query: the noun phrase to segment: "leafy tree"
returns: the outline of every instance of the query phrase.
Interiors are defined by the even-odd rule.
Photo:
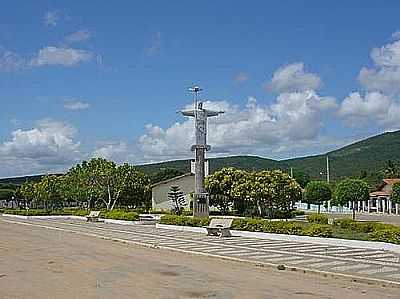
[[[383,169],[383,174],[385,177],[386,178],[400,178],[400,168],[399,163],[391,160],[387,160],[389,161],[386,161],[384,171]]]
[[[394,203],[399,204],[400,204],[400,183],[398,182],[393,185],[393,187],[391,197],[391,199]]]
[[[303,188],[307,187],[306,186],[310,181],[311,180],[309,175],[305,173],[295,170],[294,169],[293,176],[293,177],[299,185]]]
[[[310,204],[314,204],[318,205],[318,213],[320,213],[320,207],[323,203],[328,201],[331,200],[332,194],[332,192],[329,183],[328,183],[324,181],[310,181],[306,186],[304,196],[306,202]]]
[[[269,218],[274,218],[276,211],[282,211],[288,213],[293,208],[293,203],[301,197],[301,189],[298,183],[287,174],[279,170],[270,171],[252,172],[242,176],[240,180],[234,185],[234,197],[243,198],[253,203],[259,216],[264,216],[267,211]]]
[[[235,198],[234,193],[234,185],[244,176],[245,172],[234,168],[224,168],[220,170],[215,172],[211,175],[207,176],[205,181],[205,185],[207,190],[210,195],[210,205],[216,207],[220,210],[222,214],[226,214],[234,203]]]
[[[170,188],[170,192],[168,193],[168,197],[172,202],[174,206],[174,209],[175,213],[180,214],[180,213],[182,209],[185,204],[185,196],[183,192],[184,191],[181,191],[179,186],[171,186]]]
[[[345,179],[338,184],[335,191],[335,204],[343,206],[348,202],[352,202],[353,216],[353,220],[355,220],[355,202],[360,201],[369,200],[369,188],[367,183],[362,180],[358,179]]]

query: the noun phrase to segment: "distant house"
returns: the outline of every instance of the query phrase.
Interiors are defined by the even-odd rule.
[[[169,200],[168,195],[172,186],[179,186],[180,190],[184,192],[186,200],[186,208],[189,208],[190,204],[190,194],[194,193],[195,187],[195,179],[194,174],[188,173],[183,175],[159,182],[152,185],[152,206],[153,210],[172,210],[173,206],[172,202]]]
[[[377,191],[370,193],[370,198],[367,202],[363,202],[361,209],[368,212],[375,212],[386,213],[393,214],[391,213],[399,214],[399,205],[392,202],[390,198],[394,184],[400,182],[400,179],[384,179]]]

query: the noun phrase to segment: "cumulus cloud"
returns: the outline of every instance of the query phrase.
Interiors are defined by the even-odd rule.
[[[50,46],[39,50],[39,53],[30,61],[30,65],[35,66],[56,65],[71,66],[76,65],[83,62],[87,62],[93,59],[93,53],[85,50],[70,48],[61,48]]]
[[[370,123],[371,121],[375,121],[380,125],[386,127],[390,126],[396,123],[400,123],[400,105],[388,96],[378,92],[368,92],[363,96],[358,92],[354,92],[344,99],[338,112],[340,116],[346,119],[351,126],[361,126]]]
[[[255,98],[250,97],[245,107],[233,105],[225,101],[205,102],[204,106],[208,109],[225,111],[227,113],[209,120],[209,143],[213,145],[213,154],[235,154],[246,153],[259,154],[271,156],[274,151],[275,155],[284,143],[312,140],[318,137],[320,130],[323,125],[322,114],[336,107],[335,99],[328,97],[321,97],[313,91],[302,91],[304,92],[285,93],[278,96],[275,103],[271,105],[260,105]],[[151,124],[146,127],[146,132],[139,140],[138,145],[146,160],[151,160],[157,157],[162,160],[189,156],[188,149],[194,143],[193,120],[189,119],[176,123],[165,129]]]
[[[64,104],[64,108],[70,110],[84,110],[89,108],[90,106],[90,104],[89,103],[77,100],[66,100]]]
[[[370,56],[373,62],[374,66],[370,68],[364,67],[360,70],[358,77],[361,84],[366,90],[363,92],[354,92],[344,99],[339,110],[339,114],[348,124],[360,126],[367,125],[371,125],[371,121],[375,122],[379,126],[386,129],[392,129],[400,126],[400,118],[399,114],[400,110],[400,41],[394,41],[379,48],[375,48],[371,50]],[[394,32],[393,37],[399,35]]]
[[[10,140],[0,144],[1,165],[0,170],[0,176],[15,175],[19,175],[31,173],[42,173],[48,171],[62,171],[82,158],[80,150],[80,144],[74,140],[76,132],[75,128],[65,123],[55,121],[48,119],[37,122],[34,128],[26,130],[20,129],[13,131]]]
[[[90,39],[91,35],[89,31],[87,30],[79,30],[65,36],[65,41],[70,44],[72,43],[81,42],[85,41]]]
[[[316,90],[320,87],[322,82],[318,75],[311,73],[306,72],[304,69],[304,64],[300,62],[299,63],[295,63],[284,66],[275,71],[272,78],[270,82],[265,85],[267,89],[277,93],[291,92],[295,92],[309,90]]]
[[[58,21],[60,17],[60,12],[59,10],[56,10],[52,11],[48,11],[44,16],[44,24],[47,26],[56,26]]]
[[[400,41],[396,41],[385,45],[380,48],[373,48],[370,55],[373,61],[375,66],[372,68],[365,67],[361,69],[358,78],[362,86],[369,91],[379,91],[385,93],[400,93]]]

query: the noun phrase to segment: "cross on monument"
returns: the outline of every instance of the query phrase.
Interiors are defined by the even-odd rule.
[[[194,117],[195,121],[195,128],[196,144],[191,147],[191,150],[195,152],[195,190],[193,206],[193,216],[200,217],[209,216],[209,198],[205,188],[204,179],[205,181],[205,152],[211,149],[210,145],[207,145],[207,121],[208,117],[217,116],[225,112],[221,111],[215,111],[204,109],[202,102],[198,102],[198,94],[202,89],[196,85],[188,89],[190,92],[194,93],[194,110],[180,111],[185,116]]]

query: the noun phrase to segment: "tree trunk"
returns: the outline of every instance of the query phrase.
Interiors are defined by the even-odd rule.
[[[355,220],[356,220],[356,214],[355,205],[353,202],[352,207],[352,219]]]
[[[318,214],[320,214],[320,204],[318,204]]]

